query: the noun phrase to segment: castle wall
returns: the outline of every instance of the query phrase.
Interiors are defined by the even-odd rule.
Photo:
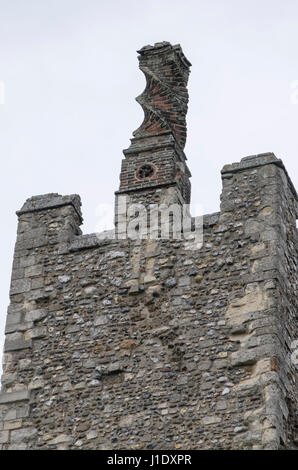
[[[223,188],[220,213],[204,217],[204,243],[200,250],[186,250],[184,240],[101,240],[95,235],[80,235],[81,216],[78,197],[51,195],[29,199],[19,213],[19,222],[8,311],[0,409],[0,445],[2,449],[258,449],[296,448],[298,439],[295,433],[297,405],[296,371],[291,356],[291,344],[297,337],[297,195],[280,161],[270,154],[243,159],[239,164],[227,165],[223,171]]]

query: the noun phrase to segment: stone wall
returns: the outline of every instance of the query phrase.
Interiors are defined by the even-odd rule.
[[[78,196],[47,195],[30,199],[18,214],[19,222],[6,327],[6,336],[0,405],[0,448],[5,449],[262,449],[297,448],[297,374],[291,356],[291,344],[297,337],[297,195],[281,162],[272,153],[243,159],[240,163],[226,166],[222,171],[223,185],[220,213],[204,216],[204,244],[200,250],[186,250],[184,240],[107,240],[94,235],[82,235],[79,228],[82,221]]]

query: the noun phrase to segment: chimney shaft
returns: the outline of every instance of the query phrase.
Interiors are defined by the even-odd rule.
[[[122,162],[122,166],[120,178],[120,187],[116,194],[122,193],[131,194],[138,192],[138,202],[145,203],[169,201],[167,188],[171,188],[172,201],[178,201],[182,204],[190,202],[190,172],[186,164],[186,157],[183,150],[186,142],[186,116],[188,105],[188,97],[187,84],[191,65],[184,55],[180,45],[173,46],[168,42],[161,42],[151,46],[146,46],[138,51],[139,66],[146,78],[146,87],[144,91],[137,99],[144,111],[144,120],[140,127],[134,132],[130,147],[124,151],[125,158]]]

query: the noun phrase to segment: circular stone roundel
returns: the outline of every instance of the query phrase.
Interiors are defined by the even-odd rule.
[[[137,172],[137,174],[138,178],[142,179],[146,178],[150,178],[154,173],[154,168],[152,165],[148,164],[143,164],[145,165],[140,166]]]

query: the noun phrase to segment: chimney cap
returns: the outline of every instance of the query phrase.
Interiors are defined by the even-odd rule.
[[[182,62],[186,67],[190,67],[192,65],[188,60],[184,54],[180,45],[180,44],[175,45],[173,46],[170,42],[166,41],[161,41],[163,42],[156,42],[153,46],[151,45],[146,45],[137,51],[142,57],[161,53],[172,50],[173,51],[177,53]]]

